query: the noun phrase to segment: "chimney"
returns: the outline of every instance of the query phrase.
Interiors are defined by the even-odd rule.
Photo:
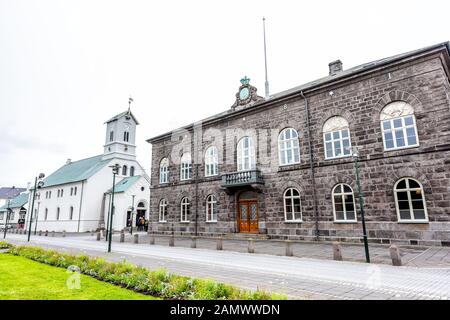
[[[71,164],[71,160],[69,157],[66,162],[66,165]]]
[[[329,64],[329,75],[334,75],[342,71],[343,71],[343,69],[342,62],[339,60],[337,60],[330,63]]]

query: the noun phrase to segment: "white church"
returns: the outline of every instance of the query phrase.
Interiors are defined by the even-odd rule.
[[[142,221],[141,217],[148,221],[150,193],[150,180],[140,164],[136,160],[136,127],[139,123],[129,109],[113,117],[106,122],[106,136],[103,154],[72,162],[68,160],[66,164],[51,174],[43,180],[43,186],[37,189],[32,220],[32,230],[78,232],[94,231],[100,228],[105,228],[111,209],[111,200],[113,177],[112,165],[120,165],[119,172],[116,176],[116,183],[114,189],[113,230],[121,230],[133,226]],[[31,204],[33,192],[30,191],[29,208],[31,208]]]

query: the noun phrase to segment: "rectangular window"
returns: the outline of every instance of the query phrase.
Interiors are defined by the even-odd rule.
[[[325,133],[324,135],[325,147],[325,155],[326,159],[338,158],[342,157],[351,156],[351,146],[349,133],[349,129],[343,129],[337,131]]]
[[[414,116],[410,115],[405,117],[390,119],[382,121],[382,126],[385,150],[392,150],[405,148],[418,146],[417,130]]]

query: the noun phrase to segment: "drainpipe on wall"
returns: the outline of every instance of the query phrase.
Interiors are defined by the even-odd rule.
[[[310,117],[309,106],[308,101],[302,90],[300,94],[304,100],[305,104],[305,111],[307,124],[308,134],[308,144],[310,159],[310,167],[312,184],[313,198],[314,207],[315,221],[315,238],[317,242],[319,239],[319,229],[318,218],[319,220],[317,202],[316,187],[315,180],[314,159],[312,147],[310,121]]]
[[[82,185],[80,199],[79,212],[79,216],[78,223],[77,232],[80,232],[81,213],[82,207],[83,194],[84,188],[84,182],[86,181],[82,181]]]

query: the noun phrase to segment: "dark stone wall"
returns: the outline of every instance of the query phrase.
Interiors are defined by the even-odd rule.
[[[265,183],[260,190],[260,232],[272,237],[314,240],[317,226],[319,238],[325,240],[359,241],[362,235],[359,212],[358,195],[355,179],[355,167],[352,157],[325,161],[322,128],[324,122],[332,116],[341,115],[349,122],[352,146],[358,146],[360,153],[361,183],[365,204],[365,212],[370,241],[386,243],[394,242],[438,245],[450,243],[450,87],[440,55],[434,54],[380,70],[306,95],[309,100],[312,147],[315,175],[315,186],[318,218],[317,225],[314,207],[313,186],[309,160],[308,137],[304,99],[299,96],[259,108],[248,107],[247,112],[236,116],[230,115],[225,119],[210,126],[199,126],[196,130],[176,132],[170,137],[152,144],[151,202],[152,230],[156,232],[172,232],[190,234],[196,232],[206,235],[223,234],[236,232],[236,207],[238,191],[228,195],[221,187],[221,174],[237,171],[235,147],[239,138],[249,134],[257,143],[257,168],[263,172]],[[414,106],[420,147],[384,152],[379,118],[381,109],[391,101],[405,101]],[[398,223],[393,192],[394,183],[401,177],[412,177],[420,181],[424,187],[429,223]],[[331,190],[338,183],[348,183],[354,189],[359,223],[334,223]],[[277,139],[279,132],[285,127],[294,127],[299,133],[301,164],[279,167]],[[288,223],[284,221],[283,192],[289,187],[296,187],[301,193],[303,223]],[[204,165],[202,161],[206,148],[213,144],[219,148],[219,177],[204,178]],[[193,166],[193,180],[180,183],[179,156],[187,151],[192,153],[198,164]],[[218,201],[218,223],[205,223],[205,199],[210,194],[214,194]],[[168,185],[159,185],[159,161],[166,156],[170,161],[170,180]],[[180,201],[184,195],[191,200],[191,223],[180,223]],[[163,197],[169,201],[167,223],[158,223],[158,204]],[[209,137],[212,129],[216,134],[214,138]]]

